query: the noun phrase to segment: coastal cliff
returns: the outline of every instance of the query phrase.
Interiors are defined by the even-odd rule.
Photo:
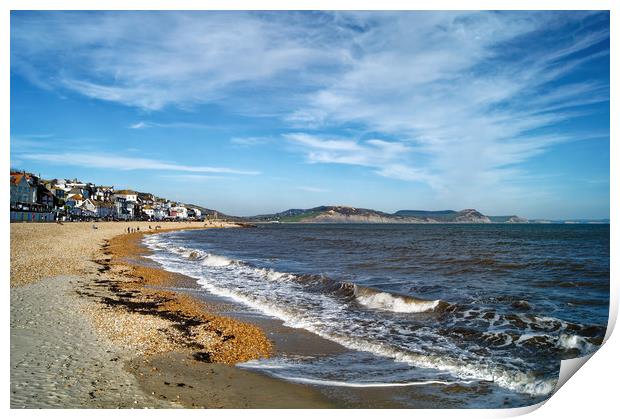
[[[516,216],[487,216],[474,209],[466,209],[459,211],[450,210],[436,211],[410,210],[402,210],[391,213],[387,213],[376,210],[343,206],[321,206],[308,209],[291,209],[279,213],[250,217],[251,221],[262,222],[279,222],[320,223],[375,223],[379,224],[432,223],[473,223],[477,224],[496,223],[525,223],[529,220]]]

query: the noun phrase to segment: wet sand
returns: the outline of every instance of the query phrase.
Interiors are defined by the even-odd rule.
[[[188,280],[138,261],[145,250],[139,243],[142,233],[124,234],[128,225],[152,233],[147,223],[97,223],[97,229],[86,223],[61,224],[11,224],[11,407],[220,407],[229,408],[252,407],[290,408],[297,407],[334,407],[329,401],[312,387],[289,383],[233,367],[234,363],[270,356],[274,345],[259,326],[217,314],[213,304],[172,290]],[[204,228],[203,224],[185,225],[162,223],[162,231],[183,228]]]
[[[290,383],[224,364],[199,362],[190,359],[183,353],[169,352],[147,358],[135,359],[129,362],[127,368],[138,378],[139,384],[145,393],[155,395],[160,399],[174,400],[185,407],[200,408],[288,408],[330,408],[334,406],[319,393],[305,386]]]

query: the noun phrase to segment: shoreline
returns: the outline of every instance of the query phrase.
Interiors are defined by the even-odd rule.
[[[97,223],[98,230],[91,230],[91,224],[75,223],[71,228],[68,237],[83,235],[101,236],[99,229],[111,227],[116,231],[104,235],[90,255],[82,253],[81,262],[64,269],[53,263],[41,270],[24,270],[28,263],[13,263],[25,251],[15,230],[23,230],[21,236],[41,226],[30,224],[11,228],[11,407],[108,407],[315,408],[334,407],[319,392],[309,386],[291,383],[234,367],[234,363],[270,356],[273,351],[272,343],[258,326],[213,313],[218,311],[204,301],[166,288],[176,286],[184,280],[180,276],[140,262],[147,250],[140,242],[143,235],[179,230],[213,228],[214,226],[162,223],[162,230],[148,230],[148,223]],[[87,344],[98,338],[111,348],[95,362],[101,369],[91,381],[93,389],[79,397],[64,398],[64,394],[77,390],[54,388],[58,405],[43,398],[49,391],[32,385],[32,381],[64,383],[61,369],[50,367],[29,377],[30,365],[23,359],[31,357],[38,364],[47,362],[47,357],[89,358],[95,345],[73,355],[45,352],[39,353],[27,346],[35,344],[22,337],[27,334],[39,340],[45,332],[39,317],[18,319],[22,307],[34,307],[33,290],[43,287],[47,291],[40,305],[44,308],[51,298],[61,299],[74,315],[66,323],[77,322],[89,330],[80,336],[64,336],[70,342],[86,339]],[[119,390],[121,380],[126,380],[124,393],[132,395],[133,404],[112,395]],[[56,286],[59,277],[47,274],[55,269],[63,270],[64,288]],[[115,377],[108,380],[98,380],[97,374],[115,369]],[[50,331],[71,335],[72,331],[57,325]],[[49,225],[43,229],[62,233],[63,225]],[[139,225],[141,232],[126,233],[127,226],[135,227]],[[83,367],[83,359],[71,363]],[[89,248],[94,249],[91,237]],[[35,247],[46,247],[39,242]]]
[[[128,263],[148,271],[149,265],[171,277],[171,281],[161,281],[151,282],[144,286],[167,293],[172,285],[174,291],[207,305],[209,312],[258,326],[272,342],[272,356],[319,358],[351,354],[357,352],[304,329],[287,326],[284,321],[278,318],[264,315],[238,302],[210,293],[197,284],[196,279],[182,274],[164,270],[158,263],[143,257],[151,251],[137,239],[131,253],[125,256]],[[280,386],[285,390],[283,394],[269,404],[256,406],[270,408],[295,407],[308,408],[337,408],[394,409],[411,408],[411,403],[420,408],[436,408],[432,394],[417,386],[392,387],[370,386],[366,387],[321,385],[311,384],[270,375],[264,370],[240,367],[230,367],[230,373],[247,380],[260,380],[271,386]],[[304,389],[307,400],[288,406],[282,404],[282,397],[289,397],[289,393],[296,389]],[[473,391],[454,383],[446,387],[441,386],[440,391],[445,394]],[[177,355],[164,354],[153,359],[154,365],[159,368]],[[192,368],[185,368],[180,376],[191,377],[195,374]],[[456,407],[453,401],[444,400],[444,407]],[[143,380],[149,393],[154,387],[149,386],[148,380]],[[485,393],[486,389],[474,391],[478,395]],[[201,364],[202,369],[210,364]]]

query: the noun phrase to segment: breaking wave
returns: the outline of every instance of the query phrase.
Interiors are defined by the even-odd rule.
[[[234,261],[222,256],[210,254],[206,254],[201,260],[201,264],[205,266],[216,267],[221,267],[231,265]]]
[[[354,285],[354,295],[359,303],[367,307],[374,309],[403,313],[418,313],[433,310],[438,306],[441,300],[426,300],[418,299],[413,297],[397,295],[386,292],[375,290],[371,288]]]
[[[425,299],[389,292],[344,281],[338,281],[322,275],[302,275],[274,270],[198,249],[192,249],[163,242],[163,234],[145,237],[145,244],[155,251],[151,257],[166,269],[194,277],[203,288],[214,294],[229,298],[284,321],[286,325],[307,330],[352,350],[367,352],[420,368],[427,368],[448,373],[461,379],[487,381],[513,391],[539,396],[551,394],[558,378],[544,377],[525,361],[514,360],[509,347],[536,345],[544,347],[552,346],[558,350],[590,351],[595,347],[588,338],[574,334],[585,329],[556,319],[523,314],[502,315],[475,307],[466,308],[437,299]],[[430,380],[399,382],[353,382],[296,376],[283,374],[281,378],[313,384],[355,387],[369,387],[410,386],[428,384],[450,384],[439,380]],[[501,356],[491,359],[484,347],[492,347]],[[467,328],[472,324],[486,325],[479,330]]]

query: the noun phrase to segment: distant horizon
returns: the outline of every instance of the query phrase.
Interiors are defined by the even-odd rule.
[[[11,11],[11,108],[10,165],[49,178],[69,178],[141,191],[239,216],[270,214],[293,208],[311,208],[331,203],[386,212],[417,209],[432,211],[475,209],[487,215],[516,215],[533,220],[610,219],[609,13],[604,11],[315,12],[119,11]]]

